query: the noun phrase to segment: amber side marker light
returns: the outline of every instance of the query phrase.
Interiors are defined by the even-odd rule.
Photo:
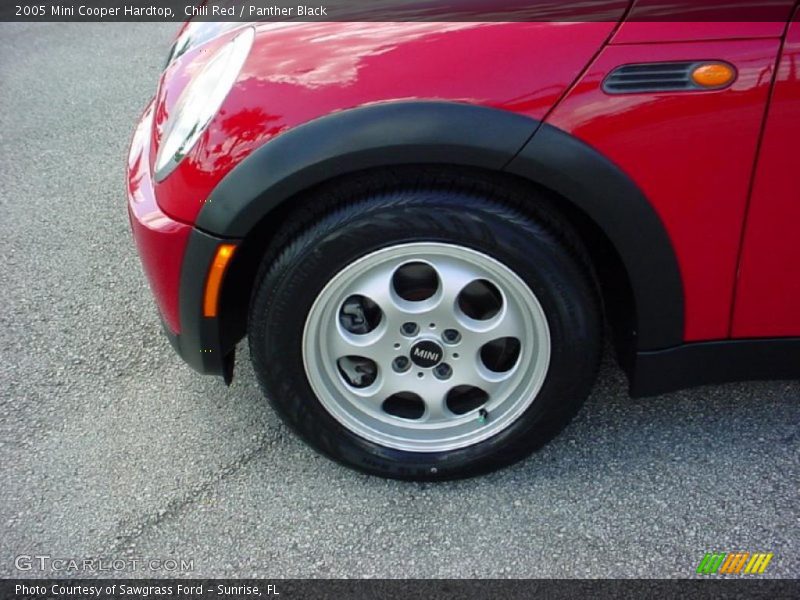
[[[692,70],[691,77],[694,84],[704,88],[721,88],[730,85],[736,78],[736,71],[733,66],[726,63],[715,62],[713,63],[705,63],[697,66]]]
[[[213,261],[209,270],[205,288],[203,311],[204,317],[216,317],[218,313],[219,293],[221,288],[221,284],[227,267],[235,252],[236,246],[232,244],[223,244],[218,247]]]

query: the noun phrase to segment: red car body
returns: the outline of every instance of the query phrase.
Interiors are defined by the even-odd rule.
[[[800,370],[800,248],[795,230],[800,217],[800,190],[796,169],[800,121],[800,22],[794,0],[778,3],[783,18],[770,21],[643,21],[652,1],[611,3],[616,18],[582,22],[310,23],[256,25],[255,42],[231,92],[192,150],[163,181],[154,178],[154,160],[165,125],[184,86],[211,55],[235,33],[230,27],[171,61],[134,135],[128,163],[128,196],[133,233],[168,334],[184,358],[200,371],[231,376],[234,343],[245,334],[242,306],[246,306],[255,259],[279,229],[282,215],[303,190],[335,176],[387,164],[442,163],[493,169],[528,179],[564,198],[565,209],[608,249],[603,291],[621,360],[631,378],[633,394],[652,394],[691,385],[737,379],[798,376]],[[734,67],[736,80],[720,89],[607,91],[606,80],[621,66],[719,60]],[[224,242],[239,246],[224,280],[218,317],[202,316],[202,296],[215,249]],[[470,131],[471,113],[437,118],[430,107],[472,107],[479,117]]]

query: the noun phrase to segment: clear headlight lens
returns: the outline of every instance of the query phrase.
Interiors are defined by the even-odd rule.
[[[237,78],[242,67],[250,51],[254,37],[254,29],[249,27],[237,35],[233,40],[222,46],[185,87],[166,123],[156,158],[155,165],[156,180],[163,180],[191,149],[221,106]]]
[[[202,45],[234,29],[242,27],[242,22],[222,22],[190,21],[184,30],[175,42],[172,47],[166,62],[165,68],[189,50]]]

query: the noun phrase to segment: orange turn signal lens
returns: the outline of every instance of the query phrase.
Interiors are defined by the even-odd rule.
[[[204,298],[203,313],[205,317],[216,317],[218,313],[219,296],[221,285],[227,266],[228,266],[236,248],[234,244],[222,244],[218,248],[210,268],[206,282]]]
[[[693,82],[697,85],[706,88],[717,88],[724,87],[731,84],[736,79],[736,71],[733,66],[726,63],[718,63],[705,63],[694,68],[691,75]]]

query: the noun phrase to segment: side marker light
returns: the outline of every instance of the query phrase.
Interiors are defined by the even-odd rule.
[[[694,68],[691,74],[692,81],[697,85],[704,88],[721,88],[729,85],[736,79],[736,71],[733,66],[726,63],[715,62],[717,63],[704,63]]]
[[[223,278],[228,265],[235,252],[236,246],[232,244],[222,244],[218,248],[208,273],[205,289],[203,309],[203,313],[204,317],[217,317],[219,305],[219,295]]]

